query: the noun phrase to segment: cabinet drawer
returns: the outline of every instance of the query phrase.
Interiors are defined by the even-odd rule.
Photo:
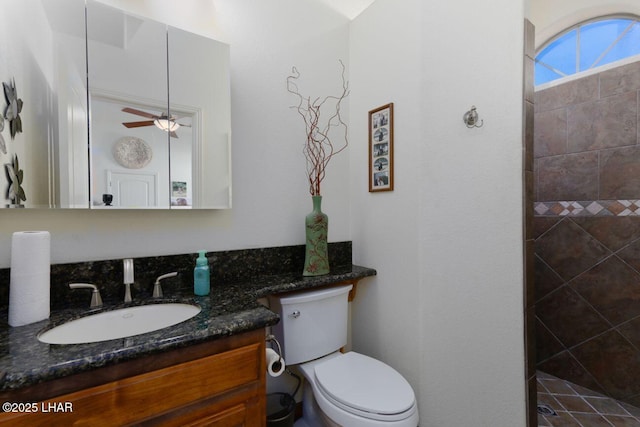
[[[0,422],[16,423],[19,419],[31,426],[72,425],[122,425],[154,417],[155,415],[172,411],[184,406],[252,384],[258,389],[261,381],[262,345],[257,343],[143,374],[105,384],[55,398],[50,402],[71,402],[73,412],[40,412],[36,414],[0,414]]]
[[[180,425],[182,427],[227,427],[244,426],[246,422],[246,418],[247,410],[245,405],[238,405],[217,414],[211,415],[207,417],[204,417],[194,422]]]

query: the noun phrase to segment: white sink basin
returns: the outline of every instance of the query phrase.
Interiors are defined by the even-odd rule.
[[[201,308],[190,304],[176,303],[166,303],[164,304],[154,304],[124,308],[100,313],[73,320],[43,332],[38,337],[39,341],[50,344],[77,344],[90,343],[128,337],[158,330],[183,322],[195,316],[200,312]]]

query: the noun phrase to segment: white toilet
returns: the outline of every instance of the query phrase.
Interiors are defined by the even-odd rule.
[[[384,426],[389,427],[417,427],[419,417],[414,393],[410,385],[397,371],[380,361],[355,352],[342,353],[338,350],[347,344],[348,312],[348,294],[352,287],[348,285],[274,296],[270,297],[270,307],[280,315],[281,319],[272,332],[282,345],[283,357],[288,365],[297,365],[306,379],[303,391],[303,418],[296,422],[295,427],[335,426],[354,427]]]

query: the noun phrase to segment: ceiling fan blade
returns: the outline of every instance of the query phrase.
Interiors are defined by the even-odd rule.
[[[179,127],[192,127],[192,125],[188,124],[177,123],[181,126]]]
[[[148,120],[146,121],[128,122],[124,122],[122,123],[125,127],[130,128],[134,128],[148,126],[155,124],[153,120]]]
[[[124,112],[137,115],[148,118],[153,119],[159,118],[161,116],[156,115],[143,111],[135,109],[128,107],[126,107],[121,110]]]
[[[169,135],[172,137],[177,139],[178,137],[177,133],[175,131],[171,131],[170,133],[169,131]]]

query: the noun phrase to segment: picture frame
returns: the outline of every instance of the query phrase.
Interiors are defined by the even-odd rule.
[[[191,200],[188,196],[187,185],[188,185],[186,181],[172,181],[171,201],[171,205],[173,208],[180,207],[189,207],[192,205]]]
[[[393,146],[394,142],[393,119],[393,103],[389,103],[369,111],[369,118],[368,122],[369,128],[369,192],[393,191],[394,187],[393,167]]]

